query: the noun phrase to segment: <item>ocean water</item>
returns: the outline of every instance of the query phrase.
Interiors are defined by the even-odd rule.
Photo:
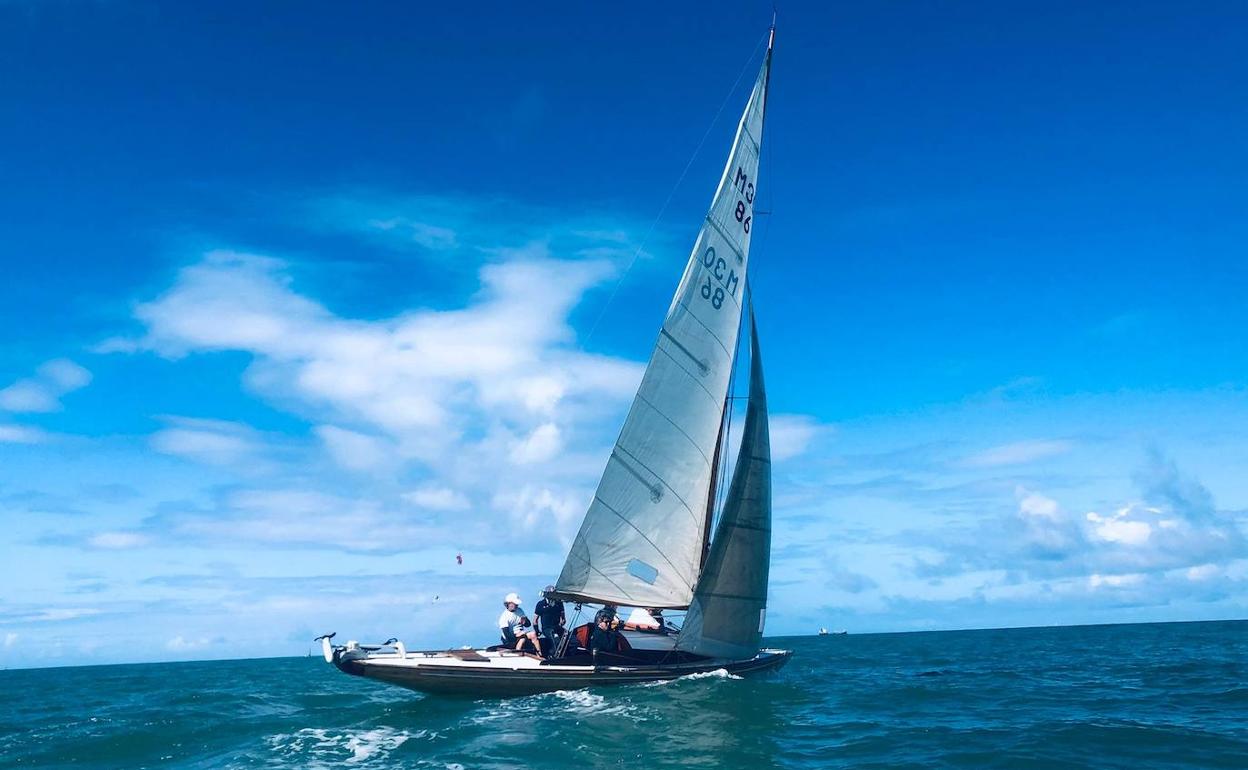
[[[717,673],[663,683],[556,693],[503,700],[427,696],[344,675],[317,657],[0,671],[0,766],[124,768],[516,768],[680,767],[703,768],[818,767],[1177,768],[1248,767],[1248,621],[770,639],[796,652],[786,669],[767,677],[740,679]]]

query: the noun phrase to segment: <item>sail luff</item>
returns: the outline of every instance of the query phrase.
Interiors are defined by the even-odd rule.
[[[758,651],[764,625],[769,572],[771,529],[771,465],[766,397],[756,324],[750,312],[751,361],[750,393],[736,466],[706,564],[695,589],[695,594],[676,644],[676,648],[695,654],[735,660],[753,657]]]
[[[692,599],[708,532],[706,521],[715,454],[739,333],[758,173],[759,153],[770,56],[761,66],[737,129],[723,174],[665,318],[641,384],[555,587],[558,594],[572,600],[661,608],[686,608]]]

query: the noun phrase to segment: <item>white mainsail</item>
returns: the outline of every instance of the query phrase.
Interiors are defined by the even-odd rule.
[[[691,603],[702,560],[715,455],[738,338],[756,196],[760,146],[771,56],[771,43],[741,119],[723,175],[659,334],[643,380],[555,587],[561,596],[574,600],[659,608],[685,608]]]
[[[752,307],[750,317],[751,357],[750,389],[743,433],[733,476],[710,551],[676,644],[677,649],[704,656],[737,660],[751,658],[758,652],[764,626],[769,572],[771,532],[771,465],[768,418],[761,356]]]

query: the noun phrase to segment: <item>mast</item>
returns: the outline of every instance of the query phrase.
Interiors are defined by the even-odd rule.
[[[705,565],[710,547],[714,513],[717,501],[717,488],[722,446],[726,430],[727,411],[730,400],[726,396],[719,434],[716,443],[712,462],[712,471],[708,488],[707,508],[705,517],[702,554],[699,563],[699,574]]]
[[[705,566],[710,551],[715,508],[718,501],[719,463],[721,447],[727,429],[728,413],[732,399],[731,384],[735,378],[730,377],[730,384],[724,400],[724,416],[721,420],[720,434],[716,444],[713,469],[708,492],[708,509],[702,555],[699,565],[699,575]],[[762,115],[759,128],[765,127],[766,115],[766,104],[769,87],[772,55],[774,44],[777,12],[773,4],[773,14],[768,35],[768,40],[763,67],[763,82]],[[733,373],[736,369],[736,360],[740,345],[733,351]],[[751,324],[753,323],[752,308],[751,310]]]

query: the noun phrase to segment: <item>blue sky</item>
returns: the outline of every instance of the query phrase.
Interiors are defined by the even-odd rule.
[[[439,646],[490,640],[499,596],[514,589],[529,597],[556,575],[606,457],[722,166],[771,11],[766,5],[503,8],[274,4],[0,3],[0,299],[0,666],[303,653],[321,631]],[[1244,245],[1248,240],[1247,14],[1241,4],[894,3],[853,7],[792,3],[781,9],[762,168],[752,276],[774,420],[776,516],[769,633],[806,633],[824,625],[865,631],[1248,616],[1248,414]]]

